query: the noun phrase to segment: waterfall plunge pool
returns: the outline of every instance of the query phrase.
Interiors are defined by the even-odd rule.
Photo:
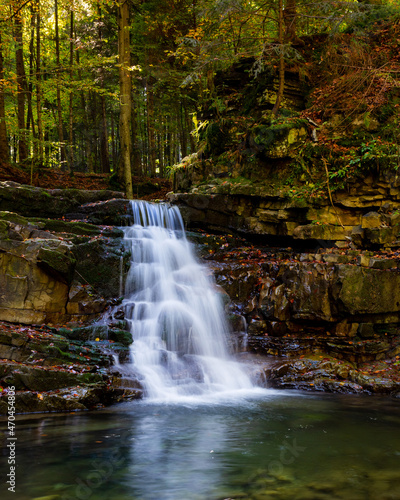
[[[176,209],[140,203],[131,205],[136,221],[124,234],[130,245],[132,258],[123,306],[134,340],[131,350],[131,361],[124,369],[140,376],[146,398],[93,412],[58,415],[17,415],[15,422],[16,450],[15,493],[7,492],[8,455],[6,418],[1,419],[3,445],[1,459],[2,497],[17,500],[287,500],[400,500],[400,414],[398,401],[385,398],[303,394],[259,388],[244,367],[231,358],[227,348],[227,328],[222,305],[185,239],[182,221]]]
[[[6,423],[0,423],[3,432],[2,473],[2,498],[61,500],[217,500],[221,499],[282,500],[368,500],[400,499],[400,409],[397,401],[376,397],[300,394],[296,392],[271,391],[260,398],[246,399],[216,404],[160,404],[143,401],[130,401],[101,411],[60,415],[18,415],[16,419],[17,449],[16,493],[8,493],[5,486],[7,466],[5,431]]]

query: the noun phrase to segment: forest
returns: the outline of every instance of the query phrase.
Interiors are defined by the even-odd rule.
[[[339,129],[347,126],[357,116],[365,123],[364,132],[373,129],[371,123],[392,121],[362,154],[393,157],[398,151],[397,123],[398,93],[399,4],[395,1],[355,2],[351,1],[259,0],[128,0],[119,2],[111,0],[4,0],[0,7],[0,163],[16,165],[25,172],[32,185],[43,168],[69,173],[113,174],[110,181],[122,187],[132,199],[132,177],[169,177],[181,160],[199,150],[204,157],[222,154],[243,156],[249,131],[264,123],[303,119],[316,126],[330,152],[347,158],[331,175],[332,181],[345,177],[362,161],[347,144],[334,142]],[[292,107],[285,102],[285,90],[293,73],[301,84],[302,104]],[[235,123],[234,138],[213,151],[208,139],[218,128],[226,135],[227,122]],[[245,79],[229,89],[229,71],[244,64]],[[264,85],[272,81],[269,98],[265,99]],[[333,115],[336,121],[325,130],[323,126]],[[357,148],[366,141],[365,134],[357,138]]]
[[[43,500],[240,500],[400,500],[400,411],[400,0],[33,0],[0,0],[0,437],[4,440],[0,465],[5,498]]]

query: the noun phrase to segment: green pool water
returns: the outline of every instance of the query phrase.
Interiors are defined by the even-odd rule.
[[[66,414],[18,415],[16,421],[16,493],[7,492],[8,455],[6,421],[1,422],[2,448],[0,497],[4,499],[81,500],[193,500],[242,499],[267,500],[400,499],[400,408],[399,399],[303,394],[292,392],[266,391],[261,397],[249,399],[245,397],[226,403],[149,404],[144,401],[128,402],[95,412]]]

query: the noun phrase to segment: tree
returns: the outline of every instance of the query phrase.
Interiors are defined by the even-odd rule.
[[[123,180],[125,188],[125,192],[128,199],[133,199],[131,160],[131,110],[132,106],[131,89],[131,76],[130,72],[131,64],[129,23],[130,13],[128,0],[123,0],[118,7],[118,38],[120,97],[120,145],[121,149],[120,170],[120,176]]]
[[[18,141],[19,157],[19,161],[22,162],[26,160],[28,156],[27,143],[25,124],[25,100],[27,88],[26,76],[24,62],[23,29],[22,9],[23,5],[21,1],[14,1],[12,6],[14,11],[13,17],[14,21],[15,56],[17,81],[17,113],[19,136]]]
[[[60,152],[61,168],[64,170],[69,168],[66,163],[65,146],[64,142],[62,109],[61,98],[61,91],[60,78],[61,74],[60,53],[59,21],[59,17],[58,0],[55,0],[55,32],[56,54],[56,67],[57,79],[56,83],[57,103],[57,121],[58,135],[60,147]]]
[[[280,104],[283,97],[284,88],[285,82],[285,57],[283,39],[284,24],[283,7],[283,0],[278,0],[278,39],[279,47],[278,45],[279,55],[279,67],[278,88],[276,100],[272,111],[273,115],[277,115],[279,110]]]
[[[2,46],[2,41],[1,32],[0,30],[0,159],[1,159],[7,162],[9,161],[9,150],[7,142],[7,131],[5,114],[4,81],[4,62]],[[0,29],[1,30],[1,25]]]

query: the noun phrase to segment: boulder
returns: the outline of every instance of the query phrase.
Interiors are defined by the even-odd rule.
[[[378,228],[381,226],[382,222],[380,214],[376,212],[368,212],[368,213],[364,215],[361,219],[361,225],[362,229],[371,229]]]
[[[338,272],[338,280],[342,283],[338,297],[344,310],[351,315],[368,314],[381,314],[396,313],[400,312],[400,274],[387,270],[383,270],[351,266],[340,265]]]
[[[99,191],[92,190],[66,189],[46,189],[30,186],[23,185],[10,181],[0,182],[0,210],[11,211],[27,217],[54,217],[61,216],[74,211],[81,205],[116,198],[124,198],[124,193],[105,190]]]

